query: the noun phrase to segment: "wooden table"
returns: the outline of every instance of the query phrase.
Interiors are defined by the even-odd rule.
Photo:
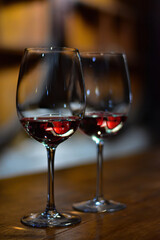
[[[97,240],[101,239],[118,240],[147,240],[152,239],[156,240],[160,239],[160,152],[159,148],[153,148],[144,153],[139,154],[104,162],[104,194],[107,198],[119,201],[127,204],[127,209],[113,213],[78,213],[82,219],[81,223],[72,227],[62,228],[54,228],[38,229],[25,226],[21,224],[20,219],[25,214],[35,211],[40,211],[45,209],[47,190],[47,178],[46,173],[25,176],[2,180],[0,182],[0,240],[10,239],[33,239],[76,240]],[[64,170],[56,171],[55,178],[55,185],[56,205],[58,210],[72,210],[72,203],[77,201],[86,200],[94,197],[96,180],[96,165],[92,164]]]

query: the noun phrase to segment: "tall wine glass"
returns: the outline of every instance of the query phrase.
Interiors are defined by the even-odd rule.
[[[91,137],[97,146],[97,172],[96,195],[94,199],[73,204],[74,209],[85,212],[112,212],[120,210],[126,208],[125,204],[121,204],[121,203],[110,200],[106,200],[103,195],[102,184],[103,158],[102,150],[103,152],[104,139],[116,134],[123,126],[127,119],[130,107],[131,100],[131,96],[130,83],[127,65],[126,58],[125,54],[117,53],[105,53],[102,52],[98,53],[81,53],[82,67],[84,72],[84,76],[86,91],[86,106],[85,115],[80,125],[80,129],[86,134]]]
[[[24,128],[29,135],[41,143],[46,147],[48,159],[48,196],[47,205],[45,211],[41,213],[32,213],[29,215],[22,218],[22,223],[29,226],[38,227],[69,226],[80,222],[80,217],[66,213],[59,213],[56,209],[54,197],[54,158],[56,147],[71,136],[77,129],[84,112],[85,104],[85,92],[80,58],[78,50],[70,48],[31,48],[25,50],[20,70],[17,88],[17,98],[16,100],[18,116],[21,123]]]

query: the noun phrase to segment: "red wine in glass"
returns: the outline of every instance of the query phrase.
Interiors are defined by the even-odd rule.
[[[109,53],[103,52],[81,52],[81,57],[86,90],[86,106],[85,115],[80,124],[80,128],[82,132],[91,137],[92,140],[96,143],[97,151],[97,170],[96,193],[94,198],[86,201],[78,202],[73,204],[73,208],[79,211],[86,212],[112,212],[121,210],[127,207],[125,204],[106,199],[103,194],[103,152],[104,140],[109,137],[117,134],[122,128],[126,122],[129,111],[132,98],[130,86],[130,82],[126,57],[124,53],[115,53],[113,52]]]
[[[29,135],[38,141],[42,143],[47,146],[51,147],[59,144],[67,139],[76,131],[78,127],[80,122],[80,118],[79,118],[75,116],[71,117],[66,117],[68,118],[62,117],[48,117],[28,118],[23,118],[20,120],[24,128]]]
[[[47,202],[45,210],[41,212],[31,213],[24,216],[21,221],[24,225],[41,228],[42,227],[65,227],[80,223],[81,219],[82,218],[70,212],[61,212],[57,211],[55,203],[54,184],[54,170],[55,152],[58,145],[72,136],[77,129],[84,114],[86,98],[85,91],[84,80],[82,72],[81,61],[78,49],[58,47],[48,47],[46,48],[31,48],[25,49],[20,68],[17,86],[16,103],[18,117],[25,131],[33,138],[45,146],[47,152],[48,168],[48,187]]]
[[[123,126],[126,120],[127,120],[127,116],[123,114],[115,113],[104,113],[98,112],[100,113],[92,113],[86,114],[80,124],[80,128],[83,132],[89,136],[92,136],[104,139],[111,135],[115,135]]]

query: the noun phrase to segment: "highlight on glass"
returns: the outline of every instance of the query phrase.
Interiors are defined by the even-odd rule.
[[[55,151],[58,145],[72,136],[77,129],[83,116],[85,107],[85,90],[80,57],[78,50],[70,48],[32,48],[26,49],[23,56],[18,80],[16,101],[18,117],[25,131],[33,138],[44,145],[47,151],[48,163],[48,193],[46,209],[39,213],[32,213],[22,218],[22,223],[29,226],[36,227],[68,226],[79,223],[81,219],[79,216],[69,213],[58,212],[55,205],[54,190],[54,161]]]
[[[72,204],[74,209],[84,212],[113,212],[126,208],[125,204],[105,199],[103,195],[103,150],[104,140],[109,137],[118,133],[123,127],[127,119],[129,112],[132,98],[131,93],[130,82],[126,57],[124,53],[109,53],[101,52],[97,53],[89,52],[80,52],[84,77],[86,90],[86,106],[85,115],[80,124],[81,131],[91,137],[92,140],[96,143],[97,149],[97,172],[96,193],[93,199]]]

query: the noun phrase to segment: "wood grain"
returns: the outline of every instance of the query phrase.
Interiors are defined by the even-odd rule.
[[[147,240],[155,239],[156,240],[160,239],[160,152],[159,148],[153,148],[148,151],[137,155],[128,156],[110,161],[105,161],[104,166],[104,194],[106,198],[116,200],[127,204],[127,208],[121,211],[109,214],[105,213],[101,214],[82,213],[76,212],[82,217],[82,222],[76,226],[64,228],[53,228],[39,229],[23,226],[20,221],[21,217],[26,214],[32,212],[43,211],[45,208],[47,193],[47,177],[46,173],[25,176],[2,180],[0,182],[0,239],[4,240],[17,239],[35,239],[42,240],[47,239],[62,240],[67,239],[94,240],[105,239],[114,240],[121,239],[126,240],[130,239]],[[96,178],[96,164],[85,165],[68,169],[56,171],[55,176],[55,191],[56,205],[58,210],[66,210],[74,212],[72,209],[72,203],[77,201],[86,200],[94,197]]]

